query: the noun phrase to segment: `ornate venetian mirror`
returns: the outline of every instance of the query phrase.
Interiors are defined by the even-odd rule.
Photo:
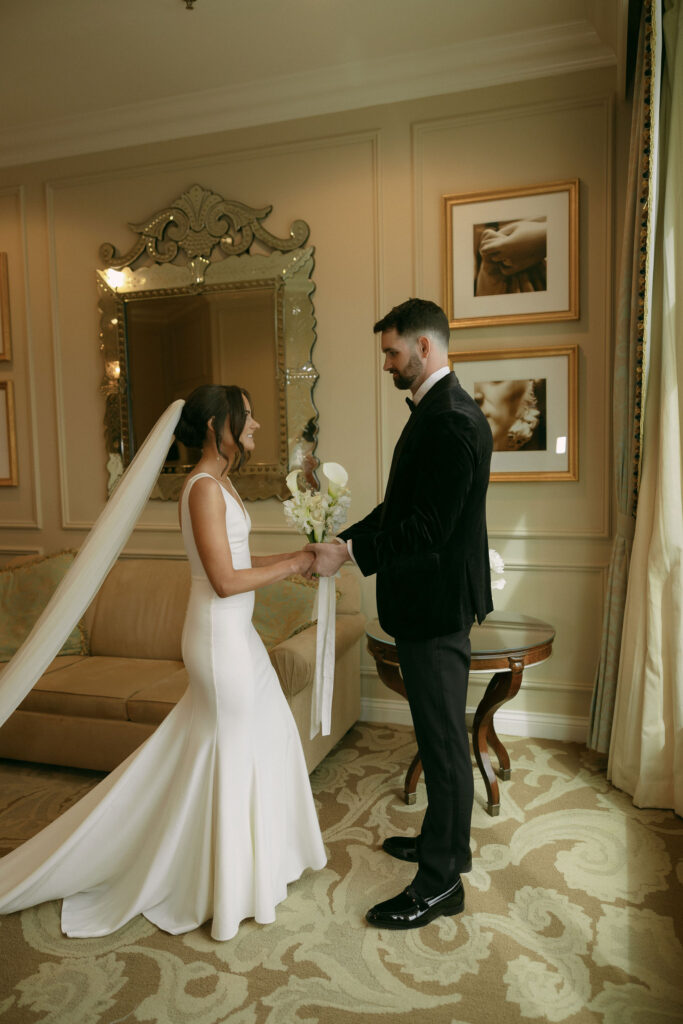
[[[109,494],[159,415],[174,400],[185,396],[199,384],[232,383],[248,388],[261,428],[253,457],[234,478],[242,497],[249,500],[286,495],[285,476],[299,466],[313,483],[316,466],[317,416],[312,393],[318,375],[310,358],[316,338],[312,300],[314,248],[303,248],[310,232],[306,222],[294,220],[288,238],[275,237],[261,224],[273,208],[254,209],[196,185],[143,223],[128,225],[140,236],[129,251],[119,256],[109,242],[99,248],[103,267],[97,271],[100,315],[100,346],[106,369],[101,389],[106,398],[105,427]],[[151,498],[177,499],[184,479],[200,455],[174,443]]]

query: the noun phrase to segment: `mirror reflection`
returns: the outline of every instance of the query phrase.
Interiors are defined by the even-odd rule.
[[[257,450],[234,480],[244,500],[288,495],[284,479],[291,468],[299,468],[315,483],[317,431],[317,414],[311,394],[318,376],[310,358],[315,338],[312,292],[313,249],[298,248],[308,235],[308,226],[295,220],[288,240],[271,235],[261,223],[271,209],[255,210],[195,186],[143,225],[131,225],[141,238],[125,255],[117,256],[114,247],[105,243],[99,252],[106,267],[98,271],[101,349],[105,359],[105,374],[101,389],[107,400],[105,418],[110,492],[162,411],[173,401],[206,383],[236,383],[248,389],[261,426]],[[176,500],[185,477],[200,455],[175,442],[151,497]],[[150,254],[155,262],[141,263]]]
[[[126,302],[126,330],[130,408],[130,451],[132,457],[163,411],[172,401],[185,396],[199,385],[235,381],[249,390],[261,427],[252,463],[267,465],[287,461],[286,436],[281,428],[284,421],[284,370],[277,346],[275,291],[273,287],[254,286],[206,294],[133,300]],[[170,452],[163,470],[164,475],[187,472],[197,461],[198,453],[176,441]]]

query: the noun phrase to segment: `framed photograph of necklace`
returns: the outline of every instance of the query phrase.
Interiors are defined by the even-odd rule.
[[[490,481],[570,481],[578,479],[578,431],[577,424],[578,402],[578,345],[546,347],[457,352],[449,353],[450,364],[464,389],[474,398],[489,422],[493,437],[493,450]]]

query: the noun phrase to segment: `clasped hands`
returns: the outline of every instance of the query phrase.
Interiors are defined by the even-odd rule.
[[[486,227],[478,236],[478,251],[481,258],[481,265],[474,283],[476,296],[516,292],[546,290],[545,260],[547,249],[547,230],[545,220],[537,220],[520,220],[508,222],[497,229]]]
[[[302,574],[307,577],[318,576],[326,577],[335,575],[343,563],[350,559],[346,543],[336,541],[321,543],[311,543],[306,545],[303,550],[313,556],[309,568]]]

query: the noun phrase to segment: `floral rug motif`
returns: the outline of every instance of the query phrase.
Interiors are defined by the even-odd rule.
[[[414,866],[389,858],[380,848],[385,835],[417,832],[424,811],[426,790],[420,782],[414,806],[402,801],[403,776],[414,752],[414,736],[408,727],[358,724],[313,773],[312,782],[329,856],[327,867],[292,884],[272,926],[244,922],[235,938],[222,944],[211,939],[208,926],[182,936],[167,936],[140,916],[111,937],[67,940],[60,932],[58,902],[0,918],[0,1023],[5,1024],[343,1024],[524,1024],[528,1022],[655,1024],[683,1021],[683,821],[669,811],[635,809],[628,796],[614,789],[581,745],[521,738],[507,739],[513,778],[501,784],[501,813],[493,819],[485,812],[485,790],[477,771],[472,835],[473,871],[465,877],[466,910],[456,918],[440,918],[420,930],[401,932],[371,929],[363,918],[368,906],[395,894],[413,878]],[[102,777],[97,773],[1,761],[0,770],[0,854],[10,850],[57,815]]]

